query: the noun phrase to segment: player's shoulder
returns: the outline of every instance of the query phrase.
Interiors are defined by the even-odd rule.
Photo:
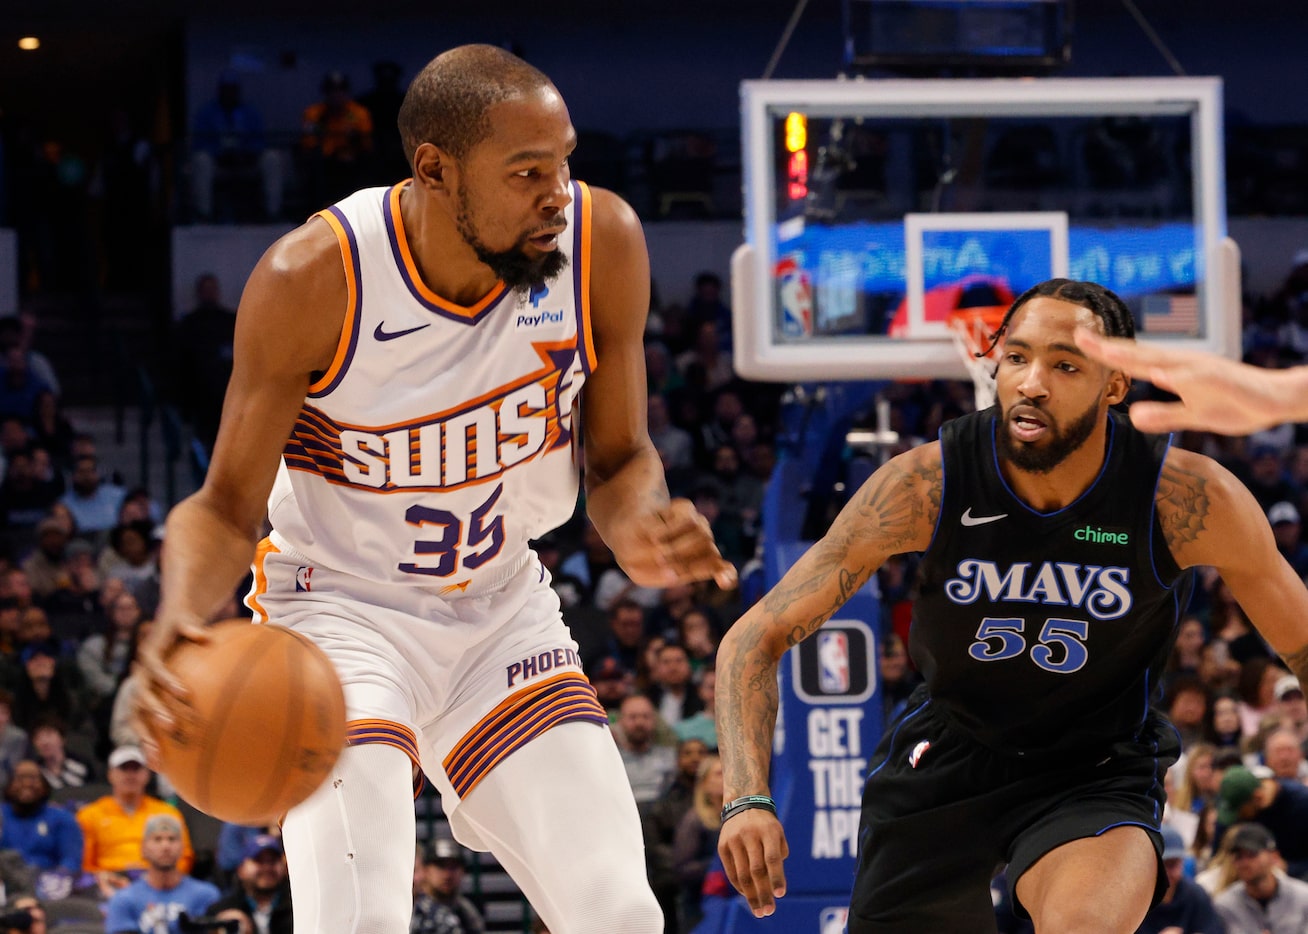
[[[335,232],[323,218],[315,215],[304,223],[277,239],[266,251],[261,262],[268,272],[280,277],[308,276],[322,271],[323,267],[341,268],[342,263],[339,239]]]
[[[622,196],[611,190],[587,185],[591,207],[591,222],[597,235],[608,236],[624,232],[640,232],[642,227],[634,209]]]
[[[1156,498],[1161,503],[1181,497],[1201,496],[1209,499],[1222,498],[1234,491],[1246,489],[1239,479],[1226,468],[1211,457],[1189,450],[1173,446],[1168,448],[1162,464]]]

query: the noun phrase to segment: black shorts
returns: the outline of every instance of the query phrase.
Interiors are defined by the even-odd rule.
[[[1163,846],[1158,831],[1165,799],[1162,777],[1180,752],[1176,731],[1162,716],[1153,713],[1137,738],[1104,747],[1094,753],[1037,762],[998,753],[959,730],[919,688],[902,716],[887,729],[871,762],[863,799],[859,861],[848,918],[848,934],[983,934],[997,930],[989,882],[1006,864],[1009,889],[1042,855],[1069,841],[1097,835],[1119,825],[1139,825],[1147,831],[1159,855]],[[1168,885],[1160,861],[1155,903]]]

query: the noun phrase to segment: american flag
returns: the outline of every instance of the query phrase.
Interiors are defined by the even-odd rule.
[[[1152,294],[1144,296],[1142,304],[1143,330],[1144,334],[1179,334],[1192,336],[1199,334],[1199,313],[1197,296],[1191,295]]]

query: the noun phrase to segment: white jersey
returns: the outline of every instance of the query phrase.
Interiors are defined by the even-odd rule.
[[[496,588],[527,563],[529,541],[570,519],[579,493],[572,412],[578,391],[596,362],[589,318],[590,191],[573,181],[573,200],[563,212],[568,225],[557,246],[569,260],[557,278],[527,292],[508,289],[501,283],[470,308],[441,299],[422,282],[405,235],[399,207],[403,185],[362,190],[320,213],[340,240],[348,286],[348,306],[340,342],[329,370],[312,384],[285,450],[269,502],[272,547],[314,564],[373,581],[427,586],[446,596],[470,595]]]

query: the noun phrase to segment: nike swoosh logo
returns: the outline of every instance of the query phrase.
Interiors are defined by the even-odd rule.
[[[383,330],[384,322],[378,324],[373,335],[377,341],[387,341],[396,339],[426,328],[429,324],[420,325],[403,330],[391,332],[387,332]]]
[[[1007,514],[1002,514],[980,517],[975,517],[971,515],[971,508],[969,507],[961,517],[961,524],[968,527],[982,525],[996,521],[1007,517]]]

